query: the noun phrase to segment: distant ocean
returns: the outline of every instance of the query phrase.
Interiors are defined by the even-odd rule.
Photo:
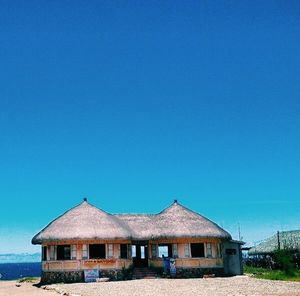
[[[24,277],[39,277],[41,274],[41,263],[39,262],[35,262],[33,263],[0,263],[0,280],[12,280]]]

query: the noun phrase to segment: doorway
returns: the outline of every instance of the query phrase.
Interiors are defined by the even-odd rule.
[[[137,242],[131,245],[131,251],[133,262],[134,267],[148,267],[148,244],[144,242]]]

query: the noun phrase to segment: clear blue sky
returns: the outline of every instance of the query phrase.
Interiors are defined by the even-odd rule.
[[[300,8],[299,1],[136,1],[132,0],[84,1],[0,1],[0,200],[0,253],[39,250],[30,244],[31,237],[51,220],[87,196],[90,202],[110,212],[157,212],[169,205],[175,197],[183,204],[214,220],[237,237],[237,224],[240,223],[242,236],[246,242],[258,241],[278,230],[300,228]]]

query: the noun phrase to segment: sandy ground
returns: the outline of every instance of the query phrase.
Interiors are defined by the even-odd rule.
[[[37,288],[29,283],[23,283],[20,287],[16,287],[16,282],[12,281],[6,282],[0,282],[0,296],[49,296],[66,295],[70,296],[74,295],[89,296],[133,295],[131,296],[139,295],[148,296],[169,295],[175,296],[179,295],[218,296],[224,295],[229,296],[270,296],[274,295],[287,296],[300,296],[300,283],[262,280],[252,278],[245,276],[238,276],[230,278],[189,279],[160,279],[138,280],[119,282],[96,283],[84,284],[85,283],[49,285],[46,288],[51,290],[45,290],[41,288]]]
[[[168,295],[172,296],[187,295],[193,295],[205,296],[210,295],[214,296],[225,295],[236,296],[234,295],[252,296],[261,295],[300,296],[300,283],[262,280],[251,278],[247,276],[235,276],[237,277],[225,278],[193,279],[161,279],[137,280],[121,282],[94,283],[86,284],[78,284],[52,285],[51,288],[55,288],[61,292],[67,292],[71,294],[86,296],[97,296],[103,295],[107,296],[114,295],[133,295],[131,296],[140,295],[147,296]]]
[[[33,286],[33,283],[19,283],[20,287],[15,286],[18,284],[16,281],[0,281],[0,296],[58,296],[58,293],[53,291],[46,290]]]

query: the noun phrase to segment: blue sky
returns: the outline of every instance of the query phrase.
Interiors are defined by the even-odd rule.
[[[278,230],[300,229],[299,173],[300,163],[300,34],[300,5],[298,1],[63,1],[2,1],[0,3],[0,168],[0,252],[32,252],[40,248],[30,244],[31,237],[51,220],[87,196],[90,202],[110,212],[158,212],[176,199],[220,224],[237,238],[237,226],[240,222],[242,238],[249,243],[258,241]]]

